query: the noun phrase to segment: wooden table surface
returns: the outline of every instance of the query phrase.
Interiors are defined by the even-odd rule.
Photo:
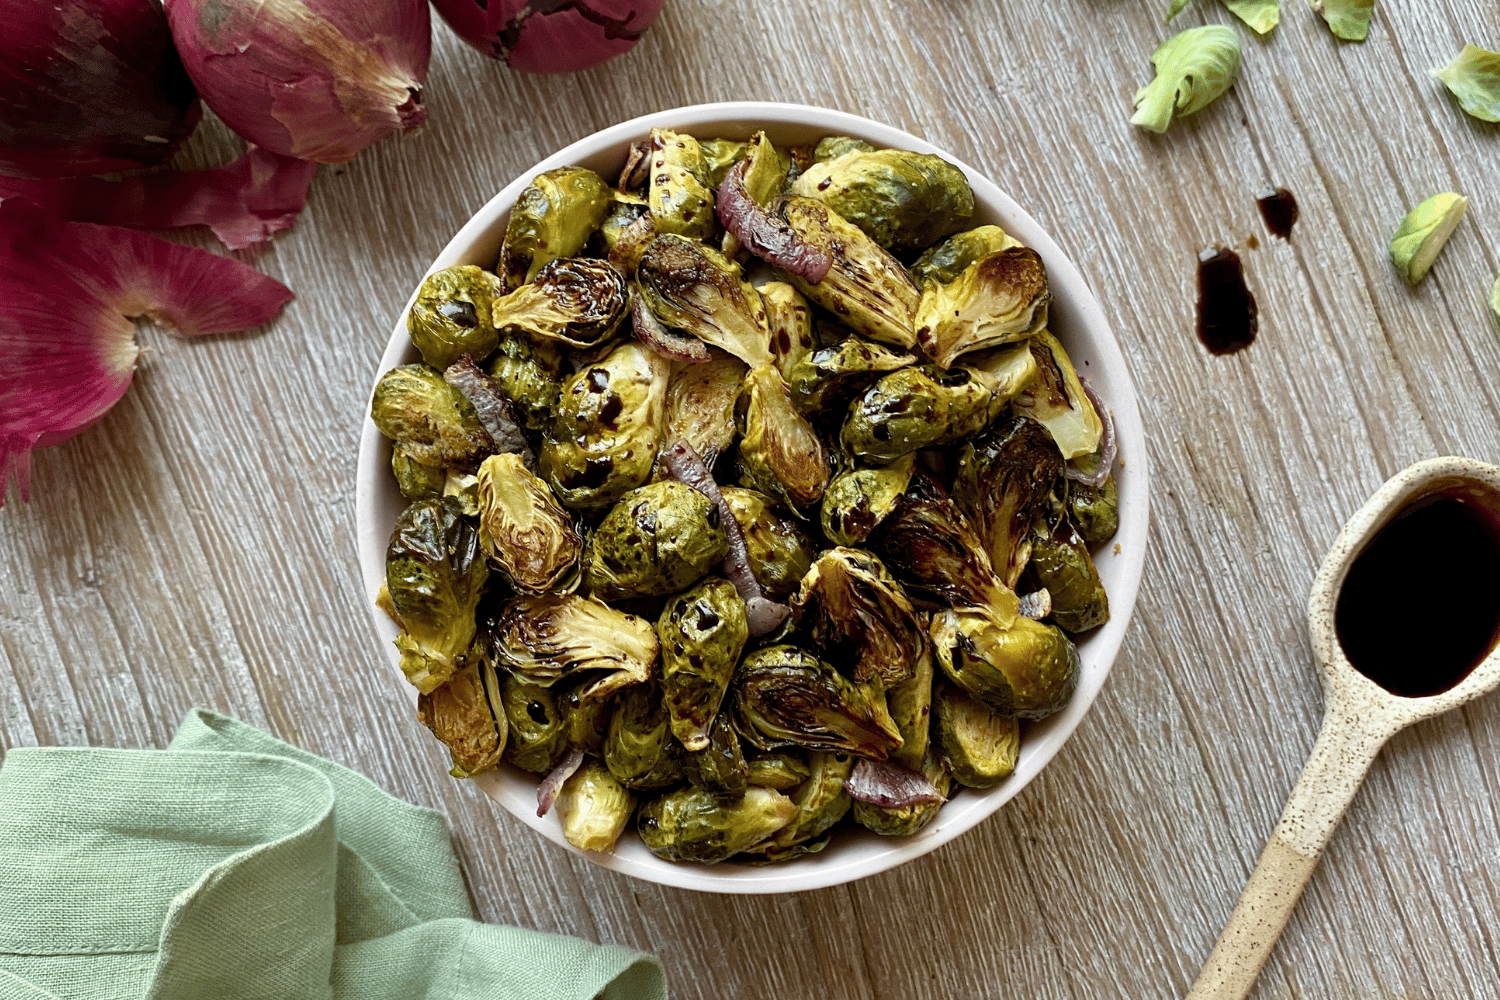
[[[448,817],[482,918],[639,947],[662,956],[676,998],[1164,998],[1184,994],[1229,912],[1314,740],[1323,704],[1304,621],[1306,589],[1339,526],[1385,478],[1417,459],[1453,453],[1500,461],[1500,336],[1484,302],[1500,268],[1500,128],[1466,117],[1430,73],[1468,42],[1500,49],[1500,23],[1490,0],[1382,3],[1365,44],[1338,43],[1303,0],[1287,0],[1280,28],[1262,40],[1210,0],[1197,0],[1172,27],[1233,23],[1244,41],[1243,72],[1228,96],[1159,137],[1128,125],[1133,91],[1147,82],[1166,0],[673,1],[634,52],[575,77],[523,76],[480,56],[437,24],[425,132],[320,171],[298,226],[254,259],[299,294],[279,320],[256,332],[189,342],[146,327],[135,386],[102,424],[35,457],[33,500],[0,510],[0,745],[163,746],[190,705],[212,706],[357,770]],[[550,151],[616,121],[668,107],[736,98],[795,101],[855,112],[925,136],[991,176],[1054,235],[1091,284],[1122,344],[1141,397],[1153,475],[1151,544],[1135,619],[1104,691],[1072,741],[1017,799],[965,837],[903,867],[849,886],[797,895],[737,898],[671,890],[612,874],[545,842],[446,771],[446,753],[412,718],[409,696],[367,621],[356,562],[353,484],[357,435],[378,357],[406,297],[440,247],[493,192]],[[1379,758],[1259,981],[1259,999],[1500,997],[1500,696],[1398,734]],[[1260,308],[1260,338],[1234,356],[1210,356],[1194,338],[1195,254],[1216,242],[1238,249]],[[1387,239],[1408,207],[1443,189],[1467,194],[1471,208],[1425,283],[1408,289],[1387,261]],[[1254,198],[1268,184],[1294,191],[1302,214],[1289,243],[1268,235]],[[1394,589],[1392,628],[1441,628],[1441,611]],[[188,166],[220,161],[236,146],[210,125],[182,157]]]

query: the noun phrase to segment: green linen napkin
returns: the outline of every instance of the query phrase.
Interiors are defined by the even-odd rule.
[[[624,948],[475,921],[443,820],[438,813],[394,799],[365,778],[225,716],[194,709],[166,751],[81,748],[19,748],[9,751],[0,770],[0,1000],[591,1000],[661,1000],[666,994],[661,966],[654,958]]]

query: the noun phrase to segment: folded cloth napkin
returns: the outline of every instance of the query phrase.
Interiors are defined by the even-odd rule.
[[[166,751],[81,748],[19,748],[9,751],[0,770],[0,1000],[591,1000],[660,1000],[666,995],[661,967],[654,958],[620,947],[475,921],[443,820],[438,813],[394,799],[361,776],[224,716],[194,709]]]

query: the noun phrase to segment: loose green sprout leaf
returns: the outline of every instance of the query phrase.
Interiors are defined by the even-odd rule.
[[[1169,22],[1175,18],[1187,5],[1190,0],[1172,0],[1164,19],[1164,23]]]
[[[1390,254],[1393,264],[1409,284],[1415,286],[1423,279],[1465,212],[1468,203],[1466,197],[1450,192],[1444,192],[1429,197],[1406,215],[1391,240]]]
[[[1373,12],[1374,0],[1312,0],[1312,8],[1324,18],[1333,34],[1340,39],[1354,41],[1362,41],[1367,37],[1369,24]]]
[[[1266,34],[1279,24],[1279,0],[1224,0],[1225,5],[1231,12],[1259,34]]]
[[[1232,28],[1216,24],[1186,30],[1162,43],[1151,57],[1157,74],[1152,83],[1138,91],[1135,98],[1136,112],[1130,122],[1161,134],[1175,117],[1181,117],[1199,110],[1229,89],[1237,75],[1242,57],[1238,37]]]
[[[1500,122],[1500,53],[1492,52],[1467,43],[1461,52],[1445,67],[1431,71],[1458,100],[1463,110],[1470,115],[1483,121]]]

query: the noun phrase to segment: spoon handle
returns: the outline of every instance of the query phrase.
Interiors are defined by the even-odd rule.
[[[1299,780],[1288,799],[1281,820],[1269,839],[1232,914],[1186,1000],[1243,1000],[1249,993],[1315,867],[1325,845],[1357,791],[1378,751],[1394,730],[1381,719],[1362,718],[1329,705],[1318,739]]]

